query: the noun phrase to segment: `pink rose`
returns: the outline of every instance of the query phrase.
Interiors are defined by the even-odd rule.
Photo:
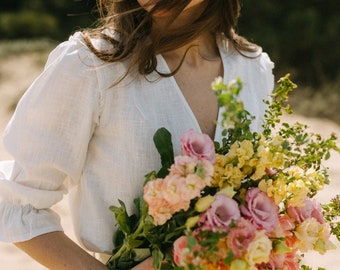
[[[214,144],[210,137],[208,135],[199,133],[191,129],[182,134],[182,135],[180,139],[182,149],[182,153],[183,155],[187,155],[192,157],[196,157],[199,159],[206,159],[213,163],[215,162],[215,151]]]
[[[189,249],[188,244],[188,240],[187,236],[182,236],[175,240],[175,241],[173,245],[173,249],[172,253],[174,260],[174,261],[177,266],[184,266],[188,264],[195,264],[194,260],[198,257],[194,255],[202,248],[197,244]]]
[[[320,205],[314,200],[312,200],[307,197],[304,200],[304,206],[300,207],[297,207],[289,206],[287,210],[287,214],[293,219],[299,223],[301,223],[307,219],[310,218],[315,218],[319,223],[323,224],[325,221],[321,211],[322,211]]]
[[[243,256],[252,240],[254,239],[255,235],[256,228],[254,226],[250,221],[243,218],[242,219],[241,217],[237,223],[236,227],[231,228],[228,234],[227,243],[229,248],[232,250],[234,257],[239,258]]]
[[[247,191],[246,198],[246,205],[241,206],[241,211],[245,217],[249,218],[259,229],[264,229],[268,233],[272,232],[276,228],[279,223],[278,217],[277,208],[274,202],[268,195],[257,188],[253,188]]]
[[[173,256],[175,264],[179,266],[182,264],[184,258],[183,257],[183,251],[188,248],[187,245],[187,238],[186,236],[182,236],[175,240],[175,241],[173,245]]]
[[[199,222],[202,224],[202,230],[206,230],[213,231],[220,229],[228,231],[229,230],[229,226],[232,221],[237,221],[241,216],[238,206],[237,202],[227,196],[223,194],[217,194],[214,201],[208,210],[204,213],[202,215]]]

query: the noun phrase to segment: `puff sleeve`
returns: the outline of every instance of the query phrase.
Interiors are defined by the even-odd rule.
[[[82,173],[87,154],[88,144],[99,119],[101,94],[99,90],[94,61],[94,57],[82,41],[81,33],[77,33],[67,41],[61,44],[50,54],[44,70],[40,76],[33,82],[20,101],[15,112],[6,129],[3,141],[5,147],[15,160],[14,162],[1,162],[0,167],[0,241],[11,242],[25,241],[39,235],[49,232],[62,230],[58,215],[49,208],[61,200],[68,188],[78,183]]]

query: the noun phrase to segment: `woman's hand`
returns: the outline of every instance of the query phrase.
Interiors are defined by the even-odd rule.
[[[132,270],[154,270],[153,266],[152,265],[152,257],[150,257],[148,258],[139,264],[132,268]]]

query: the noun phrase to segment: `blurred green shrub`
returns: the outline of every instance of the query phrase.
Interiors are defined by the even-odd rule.
[[[269,53],[276,66],[275,71],[278,77],[290,72],[294,81],[316,87],[337,79],[340,75],[340,70],[338,62],[340,58],[340,11],[338,1],[330,0],[301,0],[297,1],[259,0],[255,2],[250,0],[242,0],[243,5],[238,29],[241,34],[263,47],[265,51]]]
[[[58,31],[58,23],[57,18],[49,14],[37,12],[30,10],[24,10],[26,11],[12,12],[8,12],[0,13],[0,35],[9,39],[14,38],[21,38],[43,37],[47,37],[55,35]]]
[[[277,78],[282,76],[289,72],[293,80],[300,85],[306,85],[316,89],[323,85],[336,80],[340,77],[340,70],[338,62],[340,58],[340,11],[338,1],[330,0],[301,0],[297,1],[261,0],[241,0],[242,8],[237,31],[242,35],[263,47],[275,63],[275,68],[274,72]],[[19,39],[32,37],[37,38],[46,37],[60,41],[65,40],[73,32],[80,28],[87,27],[94,22],[98,14],[93,11],[97,0],[0,0],[0,39]],[[340,88],[333,90],[340,92]]]

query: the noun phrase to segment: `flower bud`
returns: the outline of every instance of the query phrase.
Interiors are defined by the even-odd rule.
[[[274,246],[275,247],[273,247],[276,254],[282,254],[287,253],[292,251],[292,249],[286,245],[283,241],[279,240],[273,242]]]
[[[233,188],[234,187],[229,186],[227,187],[226,187],[222,189],[217,193],[219,194],[223,194],[231,198],[233,198],[233,197],[236,193]]]
[[[185,227],[187,228],[191,228],[195,226],[199,220],[200,217],[198,216],[193,216],[195,217],[190,217],[186,220]]]
[[[240,259],[237,259],[232,261],[230,266],[230,270],[245,270],[249,269],[246,262],[245,261]]]
[[[213,196],[209,195],[206,196],[201,198],[196,202],[195,206],[195,210],[200,213],[206,211],[211,205],[214,202],[215,198]]]
[[[314,250],[320,253],[320,254],[324,254],[327,250],[325,243],[325,242],[320,239],[319,239],[315,242],[314,246]]]

